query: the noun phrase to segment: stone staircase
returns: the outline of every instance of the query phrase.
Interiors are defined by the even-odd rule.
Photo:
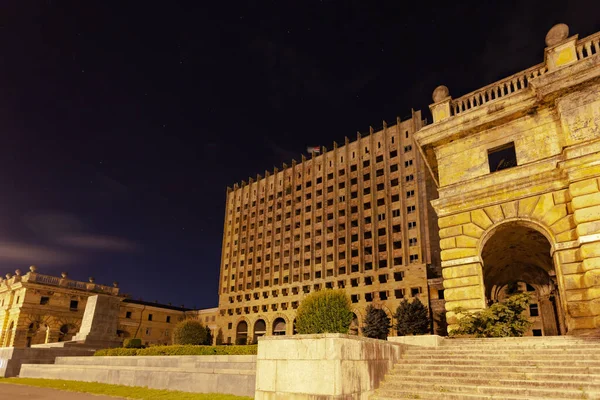
[[[600,399],[600,338],[548,337],[528,337],[523,338],[475,339],[446,339],[440,347],[411,347],[403,354],[402,358],[387,375],[370,400],[415,399],[445,399],[460,400],[501,399],[508,400],[539,399]]]

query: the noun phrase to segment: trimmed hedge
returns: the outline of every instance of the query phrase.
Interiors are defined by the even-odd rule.
[[[173,345],[171,346],[154,346],[141,349],[121,348],[103,349],[95,352],[94,356],[159,356],[182,355],[257,355],[257,345],[252,345],[238,346],[234,345],[230,346],[211,346],[189,345]]]
[[[140,338],[133,338],[131,339],[126,339],[123,344],[123,348],[132,348],[137,349],[142,348],[144,347]]]

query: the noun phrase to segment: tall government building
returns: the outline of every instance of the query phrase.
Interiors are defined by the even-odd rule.
[[[368,305],[381,306],[391,317],[402,299],[411,300],[416,297],[429,307],[437,326],[444,311],[437,219],[429,201],[437,197],[437,191],[419,151],[413,142],[413,134],[424,125],[420,112],[414,112],[411,118],[383,128],[351,142],[347,139],[342,147],[334,143],[331,149],[322,148],[322,152],[289,164],[227,189],[226,208],[219,289],[219,325],[224,343],[253,342],[259,335],[293,335],[297,309],[305,296],[315,291],[342,287],[350,296],[355,317],[351,331],[359,334]]]

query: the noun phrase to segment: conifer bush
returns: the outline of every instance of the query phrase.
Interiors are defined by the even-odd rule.
[[[353,318],[350,299],[344,290],[324,290],[311,293],[301,303],[298,309],[296,321],[296,326],[298,333],[303,334],[334,333],[348,333],[349,327]]]
[[[411,303],[406,298],[401,302],[397,309],[395,316],[397,333],[399,336],[428,334],[430,331],[430,327],[429,310],[416,296]]]
[[[528,293],[518,293],[511,296],[502,302],[496,303],[481,311],[473,313],[460,308],[452,310],[460,316],[458,327],[451,332],[449,336],[471,335],[477,337],[522,337],[530,328],[532,323],[524,313],[530,304],[530,299]]]
[[[389,329],[391,328],[391,323],[390,319],[384,310],[369,305],[366,310],[365,325],[364,323],[363,332],[364,336],[371,338],[386,340],[389,333]]]
[[[207,339],[207,332],[203,324],[197,320],[187,319],[178,323],[173,332],[173,344],[180,345],[198,345],[205,344]]]

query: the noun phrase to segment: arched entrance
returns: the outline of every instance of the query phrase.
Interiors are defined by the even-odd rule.
[[[351,335],[359,335],[359,321],[357,315],[354,313],[352,313],[352,320],[350,325],[349,328],[348,334]]]
[[[551,255],[551,244],[543,234],[532,226],[514,222],[509,222],[498,226],[488,236],[481,253],[483,264],[483,276],[486,301],[488,305],[500,301],[516,292],[529,292],[531,299],[529,314],[533,324],[529,335],[549,336],[561,334],[565,332],[555,268]]]
[[[60,327],[59,332],[58,341],[60,342],[67,341],[71,340],[74,335],[76,332],[77,327],[75,325],[71,324],[64,324]],[[117,331],[118,336],[120,331]]]
[[[253,337],[254,343],[258,343],[257,342],[258,337],[266,335],[266,324],[264,320],[260,319],[255,322],[254,327]]]
[[[275,319],[273,323],[273,335],[286,335],[286,323],[285,319],[280,317],[280,318]]]
[[[248,338],[248,325],[246,321],[240,321],[237,326],[236,329],[236,337],[235,344],[247,344]]]

